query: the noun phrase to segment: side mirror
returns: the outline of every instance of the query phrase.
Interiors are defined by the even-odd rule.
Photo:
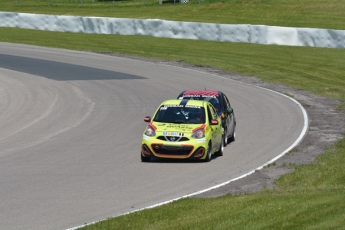
[[[144,119],[145,122],[150,122],[151,121],[151,117],[150,116],[146,116]]]
[[[211,120],[211,125],[218,125],[218,123],[219,125],[218,120]]]

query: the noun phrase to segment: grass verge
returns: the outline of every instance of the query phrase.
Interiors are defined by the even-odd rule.
[[[164,0],[164,4],[160,5],[158,0],[105,0],[101,1],[97,0],[0,0],[0,11],[16,12],[37,13],[59,15],[71,15],[94,16],[125,18],[150,19],[154,18],[178,21],[209,22],[214,23],[237,24],[251,24],[294,27],[306,27],[336,29],[345,29],[345,0],[279,0],[190,0],[188,4],[181,4],[176,0],[174,5],[174,0]]]
[[[240,195],[227,195],[222,197],[205,199],[197,198],[186,198],[167,205],[114,218],[81,228],[85,230],[118,229],[130,229],[153,230],[159,229],[172,230],[179,229],[184,230],[215,229],[232,229],[245,230],[270,229],[274,230],[279,229],[345,229],[345,202],[345,185],[344,180],[345,170],[343,166],[345,162],[345,138],[327,150],[327,154],[321,156],[314,164],[297,167],[295,172],[284,176],[277,181],[278,189],[272,191],[268,190],[256,194]]]

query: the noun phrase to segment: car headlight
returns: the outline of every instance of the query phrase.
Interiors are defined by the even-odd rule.
[[[194,138],[199,139],[205,137],[205,132],[204,128],[200,128],[200,129],[195,130],[192,134],[191,136]]]
[[[145,131],[145,135],[150,136],[155,136],[156,134],[154,128],[149,125],[149,127],[148,125]]]

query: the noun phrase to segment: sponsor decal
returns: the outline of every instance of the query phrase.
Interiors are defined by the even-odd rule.
[[[146,140],[150,139],[149,138],[148,136],[144,135],[143,134],[143,139]]]
[[[183,95],[183,97],[179,97],[182,99],[190,97],[195,98],[203,97],[206,98],[217,98],[217,96],[213,95]]]
[[[168,125],[167,123],[167,128],[181,129],[184,130],[191,130],[192,128],[192,126],[185,124],[177,124],[169,123]]]
[[[201,143],[205,143],[206,141],[206,139],[197,139],[197,142]]]
[[[178,105],[162,105],[164,106],[160,107],[160,110],[167,110],[169,108],[203,108],[199,106],[189,105],[184,104],[180,104]],[[189,100],[185,100],[186,104],[188,101]]]
[[[193,108],[200,109],[202,107],[199,106],[189,105],[184,106],[187,108]]]
[[[185,136],[184,135],[184,133],[174,132],[163,132],[163,135],[166,136],[181,137]]]
[[[184,105],[162,105],[164,106],[160,107],[160,110],[167,110],[167,108],[173,107],[171,108],[178,107],[176,108],[184,107]]]
[[[184,133],[174,132],[162,132],[162,133],[164,136],[166,140],[166,141],[175,142],[179,142],[177,141],[181,140],[182,137],[184,137]]]

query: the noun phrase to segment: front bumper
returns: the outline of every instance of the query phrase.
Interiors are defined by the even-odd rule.
[[[160,158],[181,159],[205,159],[207,154],[207,144],[205,139],[196,139],[192,141],[184,142],[179,142],[177,143],[165,141],[160,141],[158,142],[156,138],[152,137],[148,137],[144,135],[143,137],[141,153],[144,157],[156,157]]]

